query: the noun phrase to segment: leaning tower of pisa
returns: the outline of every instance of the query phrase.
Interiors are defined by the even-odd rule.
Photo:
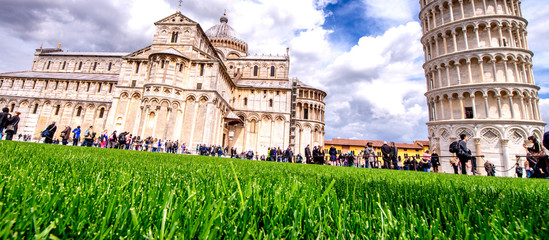
[[[429,109],[429,118],[428,127],[431,146],[444,156],[452,155],[448,152],[448,145],[462,134],[469,135],[468,147],[477,155],[486,155],[476,163],[482,173],[484,161],[489,161],[496,165],[496,175],[501,176],[514,176],[514,171],[504,171],[512,168],[516,160],[516,155],[524,155],[525,151],[522,146],[528,136],[535,135],[539,140],[543,133],[545,123],[540,120],[538,88],[535,84],[532,68],[532,52],[528,49],[527,32],[527,20],[522,17],[520,0],[420,0],[421,9],[420,18],[423,30],[422,42],[425,55],[424,67],[427,86],[426,96]],[[442,158],[443,172],[453,172],[447,158]]]

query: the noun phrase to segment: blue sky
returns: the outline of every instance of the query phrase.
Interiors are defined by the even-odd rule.
[[[426,87],[422,66],[424,59],[420,42],[421,28],[418,22],[419,2],[415,0],[195,0],[183,0],[182,13],[201,24],[204,31],[218,22],[220,16],[227,10],[230,25],[248,42],[251,53],[284,54],[289,46],[291,50],[291,76],[323,89],[330,95],[326,100],[326,139],[335,137],[408,142],[419,139],[427,139],[427,109],[424,94]],[[28,0],[24,1],[3,1],[0,11],[0,43],[3,47],[0,53],[0,72],[27,70],[31,65],[34,50],[43,43],[45,47],[54,47],[61,41],[63,49],[71,51],[134,51],[150,44],[153,36],[153,23],[177,11],[177,1],[173,0],[98,0],[94,1]],[[530,22],[528,38],[531,50],[535,52],[534,71],[537,82],[542,88],[540,105],[543,118],[549,121],[549,93],[549,43],[549,6],[549,0],[523,0],[522,4],[523,14]]]

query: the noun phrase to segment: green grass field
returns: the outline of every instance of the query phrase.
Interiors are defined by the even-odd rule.
[[[208,238],[243,239],[277,238],[294,239],[338,238],[381,239],[549,239],[549,180],[509,179],[413,172],[376,170],[250,161],[106,149],[58,146],[0,141],[0,238],[75,239],[174,239]]]

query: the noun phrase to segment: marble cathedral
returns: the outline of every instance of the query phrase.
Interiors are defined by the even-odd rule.
[[[303,152],[306,145],[324,145],[324,117],[326,93],[290,77],[290,53],[281,56],[248,54],[248,46],[228,24],[228,20],[224,15],[217,24],[205,32],[198,23],[177,12],[155,23],[156,28],[152,44],[131,53],[117,52],[66,52],[59,47],[36,49],[31,71],[0,73],[0,106],[7,106],[12,111],[22,111],[18,134],[31,134],[35,140],[39,138],[39,133],[53,120],[62,128],[67,124],[73,128],[79,125],[84,129],[93,124],[95,131],[127,131],[137,136],[176,140],[189,146],[203,144],[235,147],[239,151],[252,150],[264,155],[268,147],[293,148],[296,153]]]

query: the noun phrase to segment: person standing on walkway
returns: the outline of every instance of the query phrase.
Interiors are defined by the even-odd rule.
[[[43,137],[45,137],[44,143],[52,144],[53,142],[53,138],[55,133],[57,129],[56,122],[54,121],[44,130],[43,135]]]
[[[12,140],[14,135],[17,133],[18,128],[18,124],[20,120],[20,119],[19,115],[22,113],[18,112],[15,112],[15,115],[9,118],[9,120],[7,121],[5,129],[6,133],[6,140]]]
[[[374,168],[375,164],[375,151],[373,148],[373,144],[372,142],[368,142],[363,152],[363,156],[365,160],[365,163],[366,167]]]
[[[398,153],[398,149],[395,144],[396,143],[392,142],[391,151],[391,158],[393,166],[393,169],[398,170],[400,170],[399,164]]]
[[[517,178],[522,178],[523,176],[523,169],[518,162],[515,165],[516,168],[515,171],[517,175]]]
[[[437,173],[439,172],[439,168],[440,164],[439,156],[436,151],[432,151],[434,152],[431,155],[431,163],[433,168],[433,172]]]
[[[91,126],[85,131],[84,136],[84,141],[82,145],[83,146],[91,147],[93,143],[93,139],[95,136],[95,132],[93,132],[93,126]]]
[[[494,164],[487,160],[484,165],[485,169],[487,173],[487,176],[495,176],[495,168]]]
[[[72,129],[73,135],[73,140],[72,145],[74,146],[78,146],[78,144],[81,132],[80,126],[76,126],[78,127],[73,130]]]
[[[331,146],[328,153],[329,153],[330,157],[330,162],[335,162],[337,157],[337,151],[335,147],[333,146]]]
[[[312,162],[311,157],[312,159],[312,154],[310,149],[308,144],[305,149],[305,153],[306,163],[309,164]]]
[[[63,131],[61,132],[60,136],[62,139],[62,145],[67,145],[68,143],[68,139],[70,138],[71,128],[71,127],[67,125]]]
[[[393,149],[385,141],[381,148],[383,163],[383,168],[388,169],[390,169],[392,153],[393,153]]]
[[[9,108],[5,107],[4,107],[0,113],[0,139],[4,138],[3,137],[3,133],[4,129],[7,125],[7,123],[11,116],[11,114],[9,114]]]
[[[461,134],[460,136],[460,140],[458,143],[458,150],[456,154],[460,161],[462,169],[462,174],[466,175],[467,173],[466,169],[467,169],[466,165],[470,158],[471,158],[471,154],[469,149],[467,148],[467,144],[468,138],[465,134]]]

